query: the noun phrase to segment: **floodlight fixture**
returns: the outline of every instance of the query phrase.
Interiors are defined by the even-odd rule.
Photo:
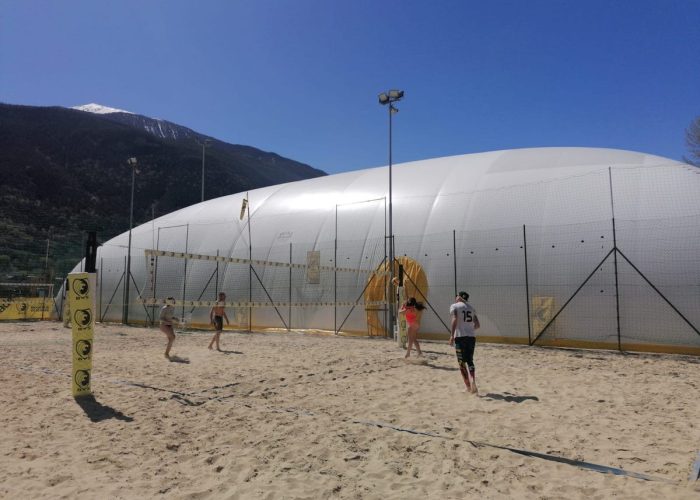
[[[378,97],[379,99],[379,103],[383,105],[389,104],[393,108],[392,103],[396,102],[403,98],[404,94],[404,91],[395,89],[393,89],[386,92],[380,93]]]

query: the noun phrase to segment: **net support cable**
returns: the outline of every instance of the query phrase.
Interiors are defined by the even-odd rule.
[[[378,274],[373,274],[367,282],[355,301],[352,304],[350,310],[340,325],[335,328],[335,334],[338,334],[354,310],[356,306],[361,304],[360,299],[364,294],[367,289],[371,283]],[[386,256],[380,264],[380,268],[386,261]],[[376,302],[372,302],[370,303],[365,303],[365,305],[376,305]],[[340,305],[336,300],[335,305]]]
[[[253,273],[260,284],[268,299],[274,308],[276,312],[282,323],[287,330],[291,330],[290,329],[287,323],[284,319],[279,310],[277,305],[274,302],[267,289],[253,266],[251,265],[250,267]]]
[[[100,321],[102,322],[109,309],[123,279],[124,279],[125,273],[126,272],[123,272],[120,277],[119,281],[117,283],[104,311],[101,315],[100,317]]]
[[[669,299],[650,281],[647,278],[625,255],[621,250],[617,249],[616,250],[624,259],[639,275],[679,316],[696,334],[700,335],[700,330],[689,320],[683,315],[681,311],[677,309]]]
[[[584,281],[558,311],[548,322],[532,341],[529,345],[534,345],[572,300],[586,284],[605,261],[609,258],[611,254],[620,255],[634,270],[673,310],[696,334],[700,335],[700,330],[661,292],[627,256],[617,247],[613,247],[602,260],[594,269]],[[622,350],[620,338],[620,331],[618,328],[618,349]],[[619,320],[619,297],[616,302],[617,306],[617,314]]]
[[[573,299],[579,292],[588,282],[593,276],[600,267],[616,249],[612,248],[601,261],[581,284],[567,301],[563,305],[559,310],[547,323],[543,328],[535,337],[529,345],[534,345],[537,341],[545,332],[549,327],[563,311]]]

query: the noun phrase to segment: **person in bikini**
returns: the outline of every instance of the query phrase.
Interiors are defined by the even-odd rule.
[[[405,357],[409,359],[412,347],[414,344],[419,358],[422,354],[417,338],[417,333],[420,326],[419,317],[419,311],[425,309],[424,305],[420,302],[416,301],[415,297],[411,297],[407,302],[403,304],[399,312],[405,313],[405,315],[407,326],[407,335],[408,339],[407,346],[407,351]]]
[[[225,318],[227,326],[230,323],[224,308],[226,296],[224,292],[220,292],[218,296],[218,300],[217,304],[213,306],[210,312],[210,321],[215,327],[215,333],[208,347],[210,350],[215,343],[217,351],[221,351],[219,343],[220,341],[220,336],[223,329],[223,321]]]

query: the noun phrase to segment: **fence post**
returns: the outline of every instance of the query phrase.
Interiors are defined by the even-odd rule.
[[[616,229],[614,211],[614,203],[612,182],[611,167],[609,167],[609,182],[610,190],[611,208],[612,220],[614,260],[615,288],[617,327],[618,350],[622,351],[621,342],[620,316],[619,295],[618,269],[617,254],[618,253],[616,241]]]
[[[155,322],[156,312],[157,307],[155,304],[155,300],[157,296],[157,288],[158,266],[158,255],[156,255],[153,263],[153,278],[152,276],[153,284],[153,294],[154,304],[152,307],[152,317],[153,319],[152,326],[155,326]],[[156,246],[156,251],[158,248],[158,243]],[[154,258],[152,255],[151,259]]]
[[[337,336],[338,333],[337,324],[337,240],[337,234],[334,243],[334,302],[334,332]]]
[[[102,321],[102,303],[103,281],[103,259],[101,256],[100,261],[100,272],[99,270],[100,281],[98,301],[99,301],[98,313],[97,317]]]
[[[219,299],[218,298],[218,296],[219,288],[218,290],[219,272],[219,260],[218,258],[220,254],[219,255],[219,250],[217,249],[216,271],[215,290],[215,300]]]
[[[532,345],[531,322],[530,310],[529,287],[528,261],[527,254],[526,225],[523,225],[523,245],[524,251],[525,273],[526,297],[527,316],[528,330],[528,345]]]
[[[456,230],[453,229],[453,260],[454,282],[454,297],[456,297],[458,292],[457,289],[457,267],[456,244]]]
[[[384,259],[383,263],[388,263],[387,242],[388,241],[387,236],[388,231],[387,228],[387,207],[386,198],[385,196],[384,211]],[[385,337],[389,338],[393,338],[393,331],[389,331],[388,325],[389,323],[389,309],[387,306],[384,310],[384,317]],[[388,284],[387,283],[387,274],[384,274],[383,278],[384,284],[383,288],[385,297],[383,298],[387,299]],[[388,271],[388,267],[386,267],[386,271]]]
[[[182,310],[181,321],[184,322],[185,320],[185,306],[186,292],[187,270],[187,263],[188,259],[187,258],[188,249],[189,227],[187,223],[186,228],[185,254],[184,263],[183,288],[183,294],[182,299],[183,303],[182,306]]]
[[[292,275],[293,277],[292,270],[292,244],[290,241],[289,248],[289,279],[288,302],[289,319],[288,324],[288,331],[291,330],[292,310]]]
[[[123,286],[122,293],[123,298],[122,303],[122,308],[127,307],[126,302],[126,282]],[[127,281],[128,280],[128,276],[126,275],[127,269],[127,258],[125,255],[124,260],[124,276]],[[128,323],[124,323],[124,315],[122,318],[122,322],[126,325]]]
[[[61,299],[61,304],[59,318],[62,321],[64,321],[64,316],[65,302],[67,299],[67,293],[68,281],[67,276],[63,279],[63,283]]]
[[[157,284],[158,270],[158,254],[155,257],[154,269],[153,274],[153,294],[154,304],[152,307],[153,326],[155,326],[155,322],[156,312],[157,307],[155,304]],[[155,248],[158,252],[159,248],[159,243],[161,227],[158,227],[156,244]]]

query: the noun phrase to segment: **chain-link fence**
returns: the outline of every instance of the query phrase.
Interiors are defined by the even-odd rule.
[[[424,338],[446,338],[449,333],[447,312],[458,290],[467,290],[482,322],[481,339],[488,341],[526,344],[700,353],[700,217],[680,217],[641,221],[606,221],[552,226],[529,226],[477,231],[456,231],[395,238],[396,260],[414,270],[405,274],[419,300],[427,302],[419,335]],[[153,323],[164,298],[174,297],[179,315],[193,326],[207,326],[209,311],[219,292],[226,293],[233,327],[244,329],[315,329],[389,336],[387,303],[394,295],[385,272],[386,238],[287,243],[265,248],[251,248],[237,255],[197,255],[189,253],[190,241],[200,240],[218,229],[209,225],[187,225],[155,229],[153,253],[141,248],[132,251],[131,288],[128,317],[130,322]],[[124,320],[126,258],[98,259],[99,316],[102,321]],[[418,270],[426,275],[424,282],[419,282]]]
[[[700,353],[700,208],[697,197],[700,170],[672,164],[606,169],[540,181],[515,177],[512,184],[461,192],[461,185],[438,195],[424,193],[415,186],[400,191],[404,214],[394,239],[396,260],[410,270],[406,277],[416,298],[426,303],[419,335],[425,338],[445,338],[448,333],[448,309],[458,291],[467,290],[482,322],[481,339],[528,344],[674,351]],[[98,252],[99,318],[105,321],[155,323],[160,303],[169,296],[178,302],[177,311],[188,325],[207,326],[210,305],[223,290],[237,328],[315,329],[389,336],[389,305],[397,295],[388,282],[387,198],[335,205],[335,219],[326,211],[309,225],[324,224],[316,241],[299,241],[288,215],[262,211],[251,225],[264,228],[271,246],[250,245],[250,230],[212,212],[212,223],[181,223],[165,226],[167,220],[189,220],[187,214],[135,227],[130,266],[126,266],[126,238],[116,238]],[[6,227],[5,244],[11,250],[0,257],[6,271],[29,270],[45,283],[58,282],[84,252],[85,235],[63,221],[51,221],[47,211],[41,224],[21,229]],[[515,176],[505,163],[490,170],[493,175]],[[538,224],[511,225],[513,220],[538,221]],[[452,225],[476,230],[444,230]],[[273,218],[279,215],[288,217],[283,225]],[[205,258],[191,256],[193,251],[206,252]],[[16,206],[13,210],[33,210],[32,206]],[[586,222],[571,224],[561,223],[573,219]],[[23,261],[23,251],[34,256]]]

